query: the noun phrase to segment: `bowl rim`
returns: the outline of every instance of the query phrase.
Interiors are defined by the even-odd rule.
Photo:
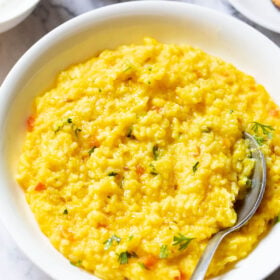
[[[0,131],[3,130],[5,117],[7,113],[9,104],[13,96],[12,94],[14,86],[14,84],[18,77],[22,76],[26,67],[30,67],[40,56],[48,50],[48,48],[60,35],[74,27],[78,24],[84,25],[90,18],[93,22],[93,18],[98,15],[103,15],[115,14],[119,11],[126,11],[131,10],[144,9],[151,14],[153,13],[153,8],[156,11],[162,9],[166,11],[172,10],[173,8],[194,10],[199,11],[203,11],[218,17],[222,20],[232,21],[231,24],[238,25],[249,32],[252,32],[272,47],[275,51],[279,52],[279,49],[277,45],[260,32],[244,22],[229,15],[206,7],[184,2],[162,1],[153,0],[151,1],[135,1],[119,3],[101,7],[87,12],[71,19],[60,25],[45,35],[24,53],[12,68],[2,83],[0,90]],[[1,213],[0,218],[2,222],[20,249],[33,263],[46,273],[55,279],[62,279],[59,276],[49,264],[43,263],[37,258],[35,253],[27,248],[22,237],[17,229],[17,225],[13,219],[9,219],[9,215],[6,216],[7,208],[3,202],[4,198],[0,196],[0,209]],[[280,262],[276,265],[267,266],[260,279],[267,276],[279,267]],[[4,160],[0,157],[0,177],[5,178],[5,173],[1,167],[4,165]],[[9,185],[3,179],[0,185],[2,187],[9,188]],[[3,154],[3,149],[2,145],[3,141],[1,137],[0,144],[0,149]]]

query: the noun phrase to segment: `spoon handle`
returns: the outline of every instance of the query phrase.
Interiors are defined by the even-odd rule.
[[[226,229],[217,233],[212,237],[205,249],[190,279],[191,280],[203,280],[205,276],[210,263],[215,252],[223,238],[229,233]]]

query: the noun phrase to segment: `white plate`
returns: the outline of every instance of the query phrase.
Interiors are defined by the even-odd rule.
[[[72,265],[57,251],[52,247],[48,240],[41,232],[27,204],[22,191],[14,179],[15,165],[18,160],[22,138],[25,128],[25,121],[30,113],[31,105],[34,97],[51,86],[58,72],[75,63],[82,62],[105,48],[114,48],[121,44],[142,42],[143,36],[152,36],[162,42],[173,43],[184,43],[196,46],[227,61],[232,63],[242,70],[256,77],[257,81],[264,85],[279,105],[280,103],[280,51],[278,47],[263,35],[248,25],[234,18],[207,8],[177,2],[155,1],[130,2],[109,6],[86,13],[67,22],[55,29],[40,40],[26,52],[13,68],[1,86],[0,101],[0,214],[3,222],[19,246],[30,259],[55,279],[64,280],[92,280],[98,278]],[[261,280],[280,265],[280,222],[269,233],[246,259],[236,264],[234,268],[217,279],[236,280]]]
[[[275,32],[280,33],[280,9],[274,6],[274,4],[270,1],[272,0],[229,0],[229,1],[233,7],[235,7],[238,11],[251,20],[256,23],[270,30]]]

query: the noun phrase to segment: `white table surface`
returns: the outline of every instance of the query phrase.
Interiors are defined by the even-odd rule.
[[[114,3],[126,1],[108,0],[41,0],[38,6],[26,20],[13,29],[4,33],[0,34],[0,85],[8,72],[23,53],[33,44],[45,34],[60,24],[68,20],[77,15],[96,8]],[[53,280],[33,264],[19,249],[5,228],[0,221],[0,279],[7,280]],[[210,7],[232,15],[244,21],[253,26],[264,34],[280,46],[280,35],[267,30],[251,22],[241,15],[233,8],[230,5],[227,0],[183,0],[180,2],[187,2]],[[265,280],[280,280],[280,268],[269,277]],[[252,280],[250,279],[236,279],[239,280]]]

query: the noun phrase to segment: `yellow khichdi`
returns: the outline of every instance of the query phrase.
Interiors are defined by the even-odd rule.
[[[236,221],[235,201],[242,198],[250,189],[251,183],[250,179],[254,165],[247,141],[243,139],[243,132],[247,131],[254,135],[266,157],[268,166],[268,179],[266,192],[260,209],[245,227],[227,237],[219,248],[208,271],[209,277],[223,273],[232,264],[248,255],[274,222],[280,211],[280,111],[263,87],[255,82],[253,78],[241,72],[231,65],[196,48],[183,45],[162,44],[147,37],[143,45],[124,45],[114,50],[105,50],[95,57],[61,72],[52,88],[35,99],[33,112],[27,122],[27,134],[18,167],[17,180],[24,190],[29,204],[43,232],[57,249],[75,265],[91,272],[102,279],[141,280],[150,279],[185,280],[189,279],[200,256],[212,235],[224,228],[234,225]]]

